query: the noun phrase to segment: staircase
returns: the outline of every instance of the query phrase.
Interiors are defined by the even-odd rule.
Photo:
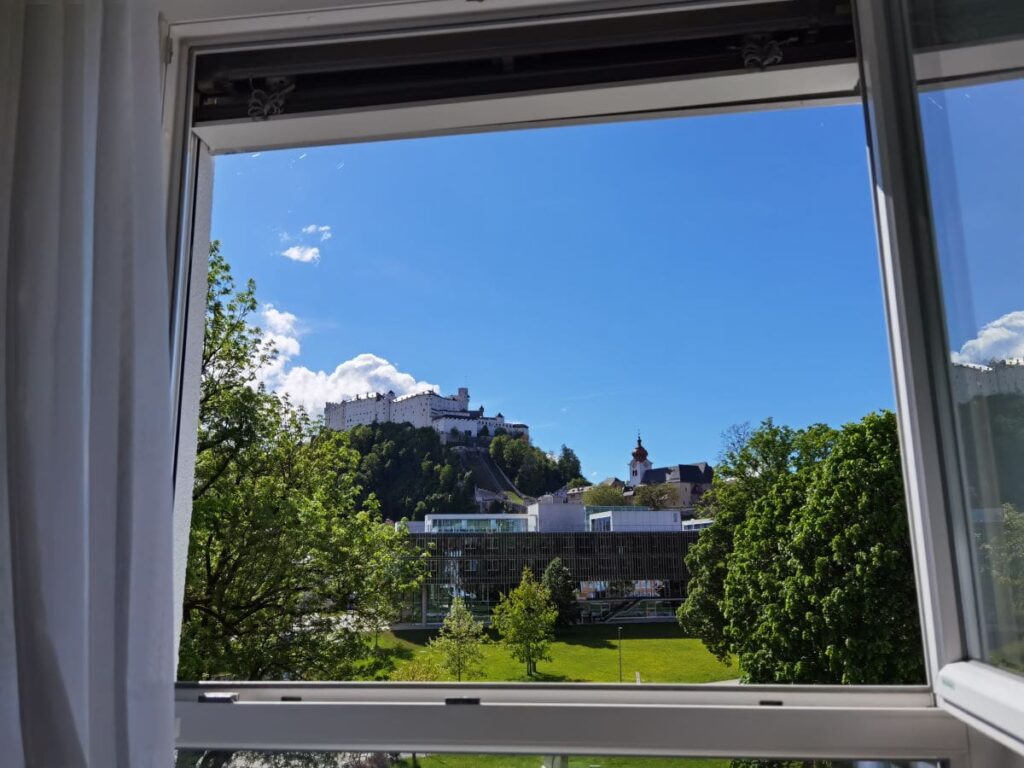
[[[496,493],[514,494],[526,501],[528,500],[496,464],[486,449],[470,446],[457,446],[452,449],[459,457],[466,469],[472,472],[476,485],[480,488]]]

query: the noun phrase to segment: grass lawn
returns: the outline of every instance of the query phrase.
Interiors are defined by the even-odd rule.
[[[575,756],[570,758],[570,768],[728,768],[730,761],[721,759],[691,758],[666,758]],[[418,763],[421,768],[541,768],[544,759],[539,756],[501,755],[465,755],[442,754],[436,755],[418,756]],[[411,768],[412,763],[411,759],[407,759],[395,765]]]
[[[699,640],[685,637],[676,623],[622,624],[622,682],[633,683],[638,671],[643,683],[703,683],[739,678],[737,666],[721,664],[707,651]],[[552,660],[538,664],[538,675],[533,681],[566,682],[619,682],[619,670],[616,625],[589,625],[570,628],[559,635],[550,650]],[[523,664],[514,660],[503,646],[496,640],[484,647],[483,674],[472,679],[484,681],[527,681]],[[424,652],[432,630],[394,631],[381,637],[381,645],[407,661]],[[400,661],[395,679],[402,679]],[[652,763],[652,768],[663,763]]]

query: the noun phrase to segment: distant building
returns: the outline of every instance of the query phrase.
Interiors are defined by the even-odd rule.
[[[538,519],[536,515],[503,513],[489,514],[430,514],[426,515],[423,525],[423,533],[524,533],[538,530]]]
[[[586,507],[586,516],[587,530],[593,532],[678,531],[683,530],[682,523],[688,512],[680,509],[662,509],[656,510],[640,506],[599,507]]]
[[[976,397],[1004,394],[1024,395],[1024,359],[1017,358],[999,361],[986,365],[956,363],[952,365],[951,379],[954,397],[957,402],[964,403]]]
[[[586,510],[580,497],[571,498],[567,492],[561,491],[551,494],[543,495],[527,506],[528,514],[535,515],[538,521],[536,530],[544,532],[559,532],[586,531]]]
[[[655,468],[649,458],[648,453],[639,436],[628,466],[628,484],[632,488],[625,493],[628,499],[636,488],[646,485],[668,484],[676,494],[672,505],[686,508],[692,507],[711,486],[713,475],[713,468],[705,462],[693,464],[680,464]]]
[[[485,416],[483,407],[469,411],[469,390],[462,386],[455,395],[443,396],[430,391],[399,397],[392,391],[384,393],[372,393],[349,400],[325,404],[325,424],[330,428],[345,431],[355,426],[376,423],[408,423],[416,427],[432,427],[446,440],[454,431],[461,437],[476,437],[482,433],[493,435],[499,428],[510,434],[530,435],[527,424],[507,421],[501,412],[494,416]]]
[[[681,525],[683,531],[698,531],[711,526],[714,522],[714,518],[697,518],[690,520],[684,520]]]
[[[684,561],[689,546],[698,539],[698,529],[685,527],[689,510],[654,510],[642,507],[586,507],[552,497],[531,504],[526,514],[428,514],[423,521],[408,524],[412,542],[427,553],[428,576],[421,588],[408,600],[398,626],[432,626],[441,623],[454,597],[461,597],[476,614],[486,619],[501,596],[517,586],[524,566],[529,566],[539,577],[553,558],[560,558],[574,577],[583,621],[672,621],[685,592],[687,577]]]

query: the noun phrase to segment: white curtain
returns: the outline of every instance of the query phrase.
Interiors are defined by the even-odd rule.
[[[151,2],[126,0],[0,0],[0,763],[7,768],[171,766],[173,758],[172,559],[169,298],[163,187],[160,176],[160,74],[158,17]]]

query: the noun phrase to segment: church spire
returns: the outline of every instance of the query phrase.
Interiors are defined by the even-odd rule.
[[[638,431],[637,443],[636,448],[632,451],[632,456],[635,461],[639,463],[647,462],[648,454],[647,450],[643,447],[640,434]]]

